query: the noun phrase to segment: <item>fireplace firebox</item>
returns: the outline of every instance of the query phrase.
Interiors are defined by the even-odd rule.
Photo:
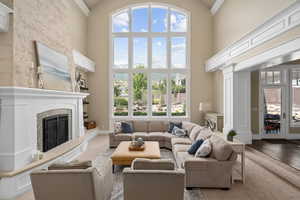
[[[43,152],[46,152],[51,149],[59,145],[68,141],[69,139],[69,124],[68,119],[69,121],[69,116],[66,114],[59,114],[61,115],[56,115],[44,118],[43,121]]]

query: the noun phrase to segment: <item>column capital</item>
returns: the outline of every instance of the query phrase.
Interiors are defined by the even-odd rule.
[[[223,74],[232,73],[236,70],[235,69],[236,64],[234,63],[230,63],[232,64],[228,64],[222,68]]]

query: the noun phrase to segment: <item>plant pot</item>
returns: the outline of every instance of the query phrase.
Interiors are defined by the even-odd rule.
[[[233,136],[227,135],[227,140],[232,142],[233,140]]]

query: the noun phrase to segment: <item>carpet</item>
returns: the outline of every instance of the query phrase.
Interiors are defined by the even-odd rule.
[[[122,172],[124,168],[123,166],[115,166],[115,171],[113,175],[113,188],[111,200],[123,200],[123,179]],[[206,199],[200,189],[194,189],[192,190],[185,190],[184,196],[184,200],[204,200]],[[105,152],[101,153],[97,156],[97,162],[101,162],[101,159],[106,159],[110,157],[110,156],[114,151],[114,149],[107,149]],[[171,159],[176,163],[174,159],[174,157],[171,151],[165,149],[161,149],[161,154],[162,158],[166,158]]]

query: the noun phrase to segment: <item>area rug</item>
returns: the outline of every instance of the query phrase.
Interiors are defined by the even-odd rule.
[[[113,175],[113,188],[111,200],[123,200],[123,177],[122,172],[124,168],[125,167],[117,166]],[[200,189],[194,189],[192,190],[185,190],[184,196],[184,200],[204,200],[206,199]],[[99,161],[99,159],[101,163],[101,159],[107,159],[114,151],[114,149],[108,149],[106,152],[102,153],[97,156],[97,161]],[[174,161],[174,159],[173,155],[171,151],[165,149],[161,149],[161,154],[162,158],[166,158],[171,159]]]

